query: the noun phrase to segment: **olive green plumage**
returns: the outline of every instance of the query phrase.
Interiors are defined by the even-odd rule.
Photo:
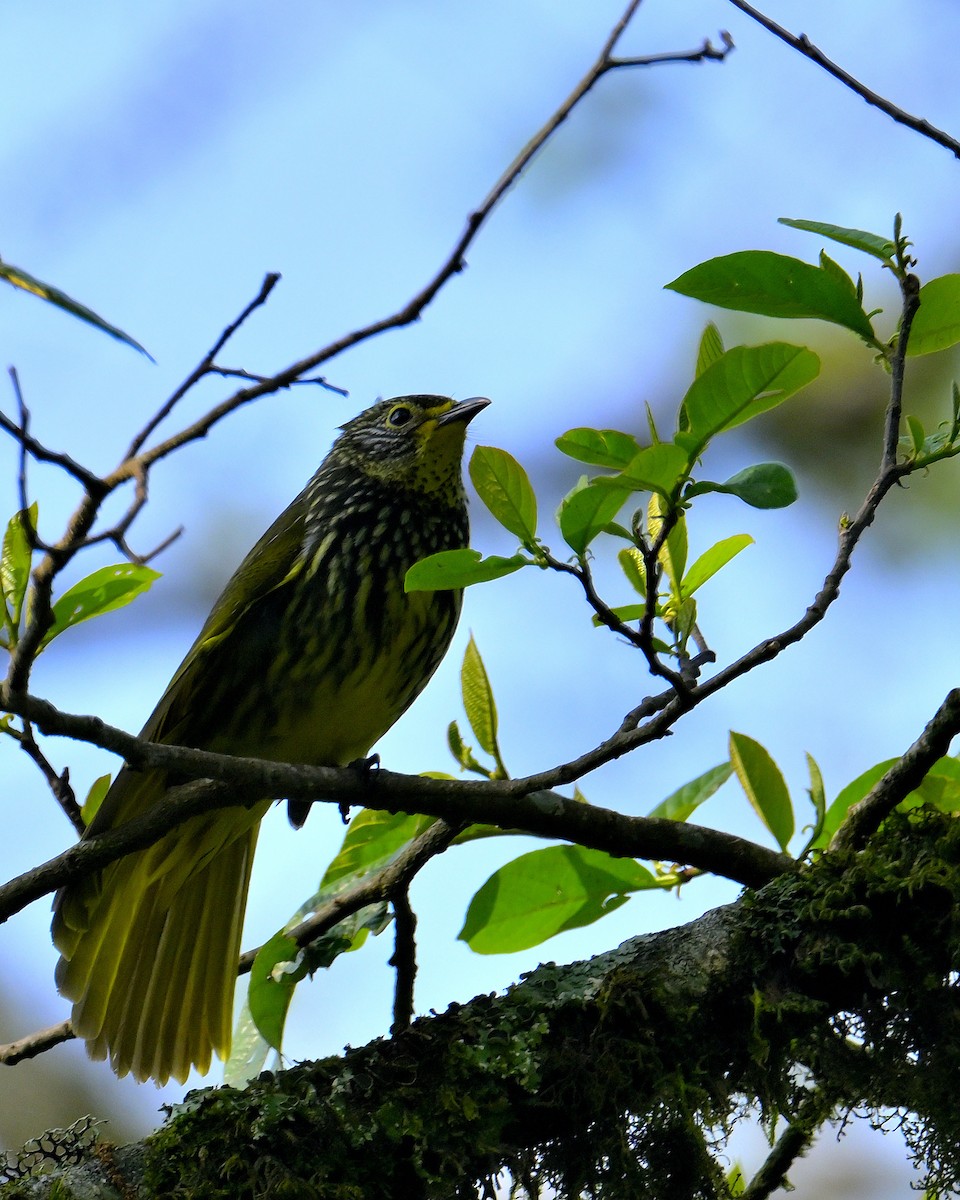
[[[460,612],[458,591],[403,593],[406,568],[430,553],[467,545],[468,520],[460,472],[466,425],[488,402],[419,395],[382,401],[348,422],[315,476],[242,561],[142,732],[144,739],[240,755],[321,765],[344,765],[365,755],[423,689],[447,650]],[[206,1072],[213,1052],[224,1058],[229,1052],[234,984],[248,884],[259,824],[270,801],[249,808],[231,808],[191,819],[151,847],[61,890],[55,901],[54,942],[61,953],[56,983],[73,1004],[72,1025],[95,1058],[108,1056],[116,1072],[164,1082],[171,1076],[182,1082],[193,1065]],[[163,772],[121,770],[87,832],[94,834],[126,822],[160,801],[170,783]],[[301,824],[307,810],[291,804],[291,819]]]

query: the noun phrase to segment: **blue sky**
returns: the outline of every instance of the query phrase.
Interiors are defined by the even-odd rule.
[[[0,290],[3,365],[17,366],[37,437],[98,470],[109,469],[137,430],[255,293],[268,270],[284,276],[268,305],[246,325],[223,361],[269,374],[355,327],[393,311],[429,279],[502,168],[581,76],[619,14],[620,4],[495,0],[483,6],[401,0],[346,6],[296,0],[277,6],[207,0],[144,7],[106,0],[91,11],[61,2],[0,10],[6,67],[0,85],[0,254],[92,307],[147,346],[156,365],[25,295]],[[302,388],[256,403],[154,472],[150,504],[131,540],[145,550],[182,524],[186,533],[157,565],[165,577],[140,605],[69,635],[38,667],[35,687],[63,707],[139,729],[236,561],[314,470],[341,422],[378,396],[421,390],[492,397],[470,439],[504,447],[526,464],[540,492],[543,527],[578,472],[551,447],[558,433],[583,423],[642,431],[645,402],[668,424],[690,376],[700,329],[712,315],[730,339],[796,338],[831,345],[824,331],[744,323],[661,289],[706,256],[757,246],[814,259],[820,243],[775,223],[784,214],[886,231],[901,210],[927,278],[956,264],[955,165],[949,154],[892,123],[719,0],[646,0],[622,48],[629,53],[688,48],[729,28],[738,48],[725,63],[618,73],[603,80],[494,214],[456,277],[412,329],[386,334],[329,363],[327,374],[350,398]],[[830,792],[913,739],[955,678],[946,657],[926,648],[957,591],[954,564],[932,571],[874,538],[862,548],[838,609],[805,645],[690,716],[675,736],[581,784],[590,799],[640,813],[725,755],[727,730],[739,729],[767,744],[802,797],[807,749],[821,762]],[[508,764],[517,774],[549,765],[604,738],[650,687],[636,658],[591,625],[571,581],[531,572],[470,592],[456,646],[424,697],[379,747],[388,767],[413,771],[449,767],[443,731],[459,710],[456,671],[469,631],[474,632],[497,692]],[[791,513],[756,513],[722,497],[705,501],[690,523],[697,549],[730,532],[750,532],[758,542],[702,594],[702,625],[722,662],[799,617],[832,560],[840,504],[806,493]],[[422,878],[420,1011],[506,984],[541,959],[585,956],[633,933],[690,919],[736,890],[705,884],[684,897],[635,898],[604,923],[527,954],[482,960],[454,941],[470,893],[516,845],[461,849]],[[769,10],[882,93],[947,129],[960,129],[952,50],[960,31],[956,6],[873,0],[826,6],[780,2]],[[308,1057],[366,1041],[389,1024],[389,946],[384,938],[305,991],[294,1012],[290,1054]],[[296,836],[279,813],[266,820],[252,893],[248,945],[269,935],[312,889],[341,832],[331,814],[315,814]],[[8,874],[64,849],[71,834],[26,763],[0,745],[0,805],[9,835]],[[4,927],[4,948],[42,1025],[67,1015],[54,991],[44,903]],[[44,534],[56,535],[76,496],[55,470],[31,469]],[[80,790],[115,764],[106,755],[54,741],[50,753]],[[730,788],[713,802],[704,819],[761,836],[746,803]],[[151,1119],[158,1093],[115,1082],[102,1066],[97,1079]],[[839,251],[836,256],[885,304],[891,289],[872,265]],[[491,554],[514,548],[475,506],[474,545]],[[229,383],[213,380],[182,403],[181,422],[230,392]],[[16,509],[13,447],[0,444],[3,516]],[[745,465],[757,451],[736,439],[717,449],[716,471]],[[13,397],[0,379],[0,407],[13,411]],[[601,567],[615,600],[621,584]]]

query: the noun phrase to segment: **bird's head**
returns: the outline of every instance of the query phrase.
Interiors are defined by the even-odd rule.
[[[461,464],[467,424],[490,402],[486,398],[477,397],[459,402],[440,395],[411,395],[382,400],[346,423],[334,448],[334,453],[349,460],[366,474],[388,485],[431,496],[454,498],[460,494]]]

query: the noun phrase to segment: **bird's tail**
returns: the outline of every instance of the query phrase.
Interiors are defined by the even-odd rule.
[[[120,859],[96,875],[60,891],[55,904],[53,939],[61,954],[56,976],[59,991],[73,1001],[72,1025],[94,1059],[109,1057],[115,1072],[164,1083],[170,1076],[183,1083],[193,1065],[203,1072],[209,1069],[213,1052],[226,1059],[230,1048],[234,986],[249,880],[259,824],[270,802],[263,802],[251,808],[230,808],[192,818],[153,846]],[[114,786],[135,791],[137,812],[149,806],[148,792],[163,793],[163,780],[124,773]]]

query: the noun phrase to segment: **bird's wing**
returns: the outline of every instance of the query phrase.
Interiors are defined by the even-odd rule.
[[[214,605],[197,638],[172,679],[140,734],[145,740],[192,744],[185,734],[184,722],[195,707],[196,693],[207,673],[211,657],[227,640],[245,614],[296,577],[300,569],[307,507],[305,490],[284,511],[263,535],[240,564]]]

